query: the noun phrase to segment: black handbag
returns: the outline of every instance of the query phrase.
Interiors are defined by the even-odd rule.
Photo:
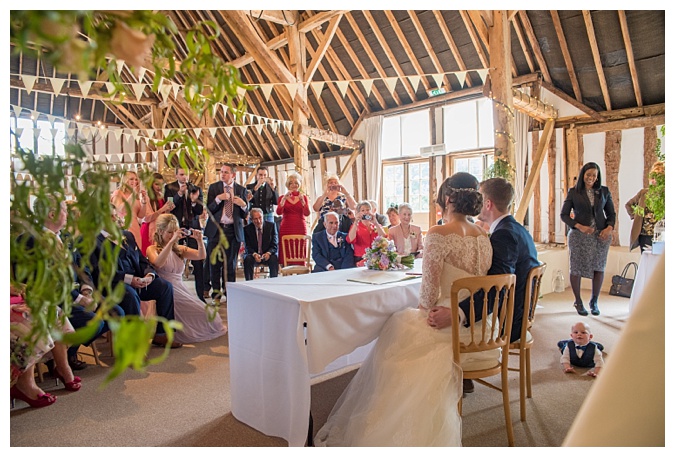
[[[612,286],[610,287],[609,294],[611,295],[624,297],[629,298],[631,295],[634,283],[635,277],[637,273],[638,265],[634,262],[629,262],[625,267],[621,275],[614,275],[612,278]],[[632,280],[626,277],[631,266],[634,268],[633,276]]]

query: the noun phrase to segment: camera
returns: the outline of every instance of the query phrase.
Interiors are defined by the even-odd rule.
[[[181,229],[182,233],[186,236],[191,236],[193,232],[192,229],[188,229],[185,228]]]
[[[189,182],[187,182],[187,190],[189,194],[196,193],[194,192],[198,192],[198,187],[195,185]]]
[[[362,219],[365,220],[371,220],[372,218],[372,216],[367,214],[363,216]]]

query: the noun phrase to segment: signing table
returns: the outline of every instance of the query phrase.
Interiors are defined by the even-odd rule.
[[[363,361],[389,316],[405,307],[417,307],[421,280],[422,260],[417,260],[411,276],[402,271],[378,272],[361,268],[274,278],[228,284],[228,317],[232,414],[240,421],[268,435],[282,437],[288,441],[290,446],[304,446],[309,424],[311,378]]]

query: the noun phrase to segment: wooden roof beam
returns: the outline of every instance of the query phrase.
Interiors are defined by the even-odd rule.
[[[458,48],[446,23],[440,11],[434,9],[433,13],[436,19],[438,24],[458,66],[460,71],[464,71],[467,70],[466,64],[464,62]],[[466,82],[467,86],[472,87],[471,81],[467,77]]]
[[[432,46],[416,13],[412,9],[407,11],[418,34],[433,65],[436,72],[441,73],[446,73]],[[444,78],[450,88],[449,75],[445,74]],[[429,87],[427,77],[421,78],[426,82],[425,87]],[[415,54],[410,54],[411,60],[412,60]],[[425,74],[421,70],[419,74]]]
[[[256,21],[261,19],[279,24],[285,26],[289,26],[297,23],[299,19],[299,12],[296,10],[245,10],[243,11]]]
[[[514,88],[512,90],[514,108],[525,113],[529,116],[546,123],[550,119],[556,119],[558,116],[558,111],[551,106],[545,104],[539,100],[529,96],[522,91]]]
[[[544,88],[565,101],[569,103],[576,108],[587,114],[597,121],[600,122],[604,122],[608,119],[605,118],[596,111],[592,109],[586,105],[578,101],[556,87],[552,83],[548,83],[542,80],[541,87]]]
[[[524,10],[520,10],[518,15],[521,21],[527,37],[534,53],[537,63],[545,81],[550,83],[552,80],[547,65],[537,40],[532,26],[526,13]]]
[[[601,89],[605,103],[606,110],[612,110],[611,101],[609,96],[607,83],[605,77],[599,50],[590,11],[586,10],[582,10],[584,20],[596,69]]]
[[[546,123],[542,136],[539,141],[536,153],[533,156],[532,166],[529,172],[522,196],[517,208],[515,218],[518,222],[522,224],[529,205],[529,203],[534,191],[534,186],[538,183],[541,169],[544,160],[545,152],[548,149],[550,140],[554,129],[554,119],[549,119]]]
[[[426,73],[422,68],[401,28],[391,10],[385,10],[384,12],[388,19],[399,41],[410,60],[410,61],[418,75],[423,75]],[[428,80],[426,77],[420,78],[427,92],[431,88]],[[430,57],[433,54],[429,54]]]
[[[563,56],[569,77],[572,85],[576,100],[580,103],[583,101],[581,91],[569,50],[558,12],[555,10],[551,10],[551,15]]]
[[[301,134],[314,139],[327,143],[340,146],[349,149],[360,149],[364,144],[358,140],[332,132],[304,125],[300,129]]]
[[[305,73],[304,83],[312,80],[313,76],[327,51],[336,32],[341,18],[342,18],[342,14],[340,14],[331,19],[326,31],[320,41],[314,56],[310,64]]]
[[[627,23],[625,11],[619,10],[618,12],[620,24],[627,56],[630,72],[635,94],[637,106],[641,107],[643,104],[640,87],[638,80],[637,69],[636,70],[634,55]]]
[[[520,24],[516,18],[510,21],[515,31],[521,48],[525,57],[530,73],[534,73],[535,71],[533,60],[531,53],[526,44],[524,33]]]

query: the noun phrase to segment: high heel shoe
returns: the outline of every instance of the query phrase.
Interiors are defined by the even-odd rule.
[[[590,302],[589,303],[590,310],[592,315],[596,316],[600,315],[600,312],[597,303],[597,297],[592,297]]]
[[[64,378],[58,371],[58,366],[54,371],[57,380],[57,385],[59,379],[63,383],[66,390],[76,392],[74,391],[79,391],[82,385],[81,383],[82,379],[78,376],[74,376],[73,380],[67,383]]]
[[[57,397],[48,393],[45,393],[38,395],[37,399],[33,399],[29,398],[26,394],[19,390],[17,386],[10,387],[10,396],[11,400],[18,399],[23,401],[33,408],[37,408],[44,407],[48,406],[52,404],[56,401]]]
[[[573,306],[574,306],[578,314],[582,316],[586,316],[588,315],[588,311],[585,308],[582,301],[578,302],[575,302]]]

